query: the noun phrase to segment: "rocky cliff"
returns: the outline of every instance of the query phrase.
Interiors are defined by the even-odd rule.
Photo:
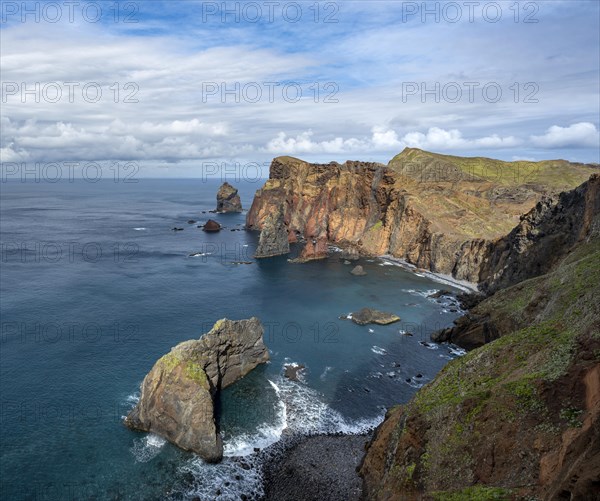
[[[545,197],[530,211],[521,217],[520,222],[508,235],[497,240],[492,247],[481,269],[480,278],[484,292],[491,293],[526,279],[543,274],[551,269],[577,244],[600,232],[600,174],[595,174],[586,182],[577,188],[554,196]]]
[[[267,216],[263,224],[259,239],[259,243],[254,258],[263,258],[287,254],[290,252],[290,248],[288,236],[289,231],[284,220],[284,213],[282,207],[278,207],[275,211]]]
[[[248,320],[234,321],[225,319],[217,321],[212,330],[197,340],[191,340],[179,344],[157,361],[142,383],[140,400],[124,421],[132,429],[156,433],[182,448],[196,453],[209,462],[220,461],[224,452],[214,415],[213,398],[219,390],[228,386],[245,375],[258,365],[269,360],[269,354],[263,342],[263,328],[257,317]]]
[[[507,293],[503,289],[518,283],[517,289],[531,286],[531,282],[519,284],[527,279],[542,275],[550,270],[575,248],[583,243],[597,238],[600,233],[600,175],[592,175],[589,180],[577,188],[554,197],[546,197],[521,218],[521,222],[506,236],[496,241],[483,265],[481,275],[481,289],[488,295],[499,292],[488,300],[478,304],[465,315],[455,321],[455,325],[432,335],[432,340],[439,342],[449,341],[468,349],[476,348],[505,334],[535,322],[546,299],[542,290],[536,291],[533,296],[535,304],[515,315],[513,310],[507,311],[499,305]]]
[[[453,335],[475,346],[490,342],[451,362],[407,404],[391,409],[371,442],[361,468],[366,500],[456,499],[482,499],[596,500],[600,492],[600,314],[597,304],[600,293],[600,229],[599,178],[595,176],[578,188],[557,198],[554,203],[544,200],[525,216],[515,230],[499,242],[487,265],[493,270],[488,292],[496,291],[460,320]]]
[[[469,159],[435,154],[413,149],[407,149],[386,165],[363,162],[312,164],[290,157],[279,157],[272,161],[269,180],[257,192],[247,218],[247,229],[262,230],[268,215],[282,208],[290,243],[298,242],[303,245],[299,260],[319,259],[327,256],[329,243],[367,255],[389,254],[422,268],[479,284],[482,267],[496,240],[508,234],[519,221],[519,216],[534,207],[543,197],[578,185],[598,168],[592,165],[571,164],[565,161],[545,162],[507,162],[478,158]],[[550,181],[545,184],[539,182],[542,178]]]

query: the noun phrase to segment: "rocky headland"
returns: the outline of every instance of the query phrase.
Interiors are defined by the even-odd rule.
[[[365,256],[390,255],[420,268],[477,284],[481,293],[460,298],[470,311],[449,328],[433,334],[435,342],[451,341],[472,351],[452,361],[408,403],[391,408],[370,441],[359,469],[363,482],[362,500],[526,500],[595,500],[600,498],[600,215],[600,179],[598,165],[573,164],[562,160],[538,162],[504,162],[480,158],[460,158],[407,149],[386,165],[358,162],[311,164],[287,156],[273,160],[269,181],[258,191],[247,217],[247,228],[270,233],[267,216],[281,210],[289,242],[302,245],[298,261],[327,257],[330,244],[342,248],[344,255]],[[290,492],[294,485],[320,481],[304,468],[274,469],[284,477],[268,476],[267,493]],[[299,457],[316,465],[326,441],[316,436],[303,442],[303,448],[289,454],[284,464],[295,464]],[[321,467],[320,476],[334,475],[340,463]],[[324,499],[338,499],[328,492]]]
[[[220,390],[234,383],[260,364],[269,361],[269,353],[263,342],[263,326],[257,318],[235,321],[225,319],[217,321],[211,331],[196,340],[185,341],[172,348],[170,352],[159,359],[142,383],[140,400],[125,419],[125,424],[134,430],[156,433],[183,449],[197,453],[208,462],[219,462],[223,455],[223,446],[214,414],[214,398]]]
[[[497,262],[499,240],[505,237],[519,222],[519,218],[546,197],[574,188],[598,171],[598,166],[569,163],[563,160],[536,162],[505,162],[484,158],[466,158],[443,155],[407,148],[387,164],[350,161],[343,163],[313,164],[291,157],[279,157],[273,160],[268,181],[257,192],[247,216],[247,228],[267,234],[266,239],[282,238],[281,225],[273,225],[271,214],[281,211],[289,243],[299,243],[302,248],[297,262],[328,257],[329,245],[341,247],[349,254],[368,256],[389,255],[403,260],[417,267],[477,284],[493,274],[492,263]]]

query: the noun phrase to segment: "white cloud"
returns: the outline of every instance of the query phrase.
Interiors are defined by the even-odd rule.
[[[265,150],[270,153],[278,155],[284,154],[323,153],[337,154],[365,150],[368,146],[367,142],[356,138],[344,139],[338,136],[332,140],[316,142],[311,139],[314,133],[310,130],[302,133],[294,137],[288,137],[285,132],[279,132],[276,137],[270,140],[266,146]]]
[[[595,125],[589,122],[579,122],[567,127],[563,127],[556,125],[549,128],[544,135],[538,136],[531,136],[531,142],[536,146],[546,148],[575,147],[600,147],[600,135],[598,130]]]
[[[374,152],[384,152],[395,153],[406,147],[412,147],[436,151],[443,151],[460,149],[507,148],[519,145],[522,141],[514,137],[501,137],[496,134],[474,139],[466,139],[460,131],[455,129],[447,130],[433,126],[425,133],[416,131],[406,133],[400,138],[395,130],[382,126],[374,126],[370,137],[360,138],[347,138],[337,137],[333,140],[315,141],[312,138],[314,134],[311,130],[303,132],[295,137],[290,137],[284,132],[279,132],[277,136],[269,141],[265,149],[269,152],[275,154],[330,153],[349,153],[360,152],[367,154]]]
[[[435,150],[446,150],[472,148],[474,149],[483,148],[500,148],[513,147],[520,144],[520,140],[512,136],[505,137],[501,137],[496,134],[474,139],[466,139],[460,131],[456,129],[447,130],[436,127],[432,127],[425,134],[420,132],[410,132],[403,136],[402,140],[407,146]]]
[[[565,27],[564,15],[545,12],[544,21],[524,30],[508,19],[491,32],[489,23],[470,23],[467,39],[449,23],[398,24],[398,6],[393,2],[366,7],[358,4],[345,7],[339,23],[304,25],[302,38],[288,24],[251,25],[235,23],[217,29],[190,16],[155,17],[135,25],[13,23],[0,29],[3,83],[80,82],[74,102],[36,103],[17,94],[2,102],[0,150],[2,161],[143,160],[145,165],[177,162],[198,165],[198,160],[267,162],[276,154],[304,155],[317,162],[347,156],[383,161],[407,146],[466,154],[476,150],[487,156],[528,154],[542,159],[550,155],[571,158],[574,152],[554,149],[580,147],[580,160],[598,161],[598,123],[593,111],[598,108],[597,20],[569,5],[571,23]],[[223,101],[219,95],[202,100],[202,82],[225,83],[229,90],[237,83],[300,82],[305,90],[320,86],[320,97],[316,103],[310,89],[297,104],[283,101],[279,89],[274,103],[264,99],[257,103]],[[470,103],[466,92],[458,103],[415,96],[403,101],[402,84],[408,81],[425,82],[429,89],[434,83],[475,81],[481,84]],[[490,81],[499,82],[504,92],[502,101],[494,104],[482,100],[481,86]],[[96,81],[105,93],[98,104],[81,100],[81,86]],[[539,104],[527,104],[525,82],[537,82]],[[323,85],[332,81],[339,86],[335,104],[322,102],[329,92]],[[138,85],[137,104],[122,102],[131,93],[122,87],[129,81]],[[559,26],[570,35],[559,39],[546,36]],[[110,86],[116,82],[121,86],[120,100],[115,103]],[[514,102],[514,82],[520,82],[520,102]],[[543,38],[547,44],[532,43]]]

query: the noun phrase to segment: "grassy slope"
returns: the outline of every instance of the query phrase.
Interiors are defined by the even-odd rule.
[[[397,155],[388,164],[396,170],[401,170],[411,165],[418,166],[422,168],[435,167],[440,175],[440,179],[444,181],[444,173],[448,173],[453,168],[457,168],[465,175],[463,179],[479,179],[489,181],[497,185],[510,187],[528,184],[542,184],[549,188],[562,191],[575,187],[587,180],[591,174],[598,171],[598,166],[573,163],[563,160],[546,160],[537,162],[525,161],[508,162],[482,157],[462,157],[433,153],[414,148],[407,148]]]
[[[552,273],[526,281],[499,292],[481,304],[481,309],[497,310],[500,314],[511,315],[518,326],[515,331],[448,364],[431,383],[425,386],[407,406],[395,408],[389,413],[395,428],[383,441],[388,454],[385,478],[380,483],[374,499],[385,499],[390,493],[409,492],[426,492],[434,499],[509,499],[511,490],[518,487],[516,492],[532,494],[536,488],[540,457],[536,455],[536,444],[544,444],[549,448],[559,445],[562,432],[580,426],[584,411],[581,399],[569,393],[553,400],[544,397],[544,389],[564,387],[567,372],[578,364],[599,364],[600,349],[596,348],[591,361],[584,362],[578,358],[578,344],[585,336],[600,348],[600,312],[596,306],[600,291],[600,240],[581,246],[567,257]],[[481,481],[482,462],[488,461],[491,453],[497,464],[509,463],[506,476],[490,473],[489,483]],[[422,429],[427,429],[421,447],[416,446],[414,436],[422,437]],[[515,456],[515,451],[526,451],[527,457]],[[503,452],[503,445],[512,440],[513,444]],[[412,442],[412,449],[400,444]],[[418,427],[406,423],[419,422]]]
[[[543,194],[556,193],[574,188],[588,179],[590,175],[599,171],[598,165],[583,165],[560,160],[533,162],[524,161],[510,162],[480,157],[461,157],[434,153],[412,148],[407,148],[389,162],[388,166],[402,176],[398,184],[412,195],[412,203],[432,224],[431,231],[466,239],[476,238],[495,239],[507,233],[518,223],[520,215],[529,211]]]

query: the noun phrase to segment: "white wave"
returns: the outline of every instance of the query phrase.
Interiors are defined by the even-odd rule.
[[[253,452],[255,448],[263,449],[279,440],[284,432],[302,435],[341,433],[350,434],[361,434],[371,430],[380,424],[384,417],[384,409],[377,417],[353,421],[348,420],[327,404],[320,393],[300,382],[291,381],[282,376],[268,381],[278,397],[276,417],[273,423],[264,423],[251,433],[240,435],[226,441],[224,445],[224,460],[218,464],[208,464],[198,458],[191,460],[179,470],[193,474],[193,486],[186,489],[185,498],[199,497],[200,499],[239,500],[243,493],[250,499],[261,499],[264,494],[262,484],[262,470],[261,455]],[[325,373],[332,368],[326,367]]]
[[[207,464],[199,458],[190,461],[179,469],[182,474],[188,473],[194,477],[193,486],[182,493],[185,499],[198,498],[204,500],[233,501],[239,501],[243,494],[249,499],[261,499],[264,495],[262,484],[262,470],[260,462],[250,458],[241,460],[225,457],[221,463],[215,464]]]
[[[333,368],[334,367],[326,366],[322,374],[320,375],[320,379],[323,380],[327,377],[327,375]]]
[[[387,351],[383,348],[376,346],[372,346],[371,351],[379,355],[386,355],[387,353]]]
[[[130,450],[137,462],[145,463],[151,460],[159,454],[162,448],[166,444],[166,440],[159,436],[151,433],[139,439],[134,439],[134,443]]]
[[[409,379],[405,381],[408,385],[414,388],[418,389],[422,387],[423,387],[424,383],[417,382],[414,378],[409,378]]]
[[[213,254],[209,252],[204,253],[200,252],[195,253],[189,254],[188,258],[189,257],[201,257],[211,255]]]
[[[378,257],[381,261],[389,263],[412,272],[416,275],[427,278],[436,282],[454,287],[465,292],[477,291],[478,289],[476,284],[464,280],[460,280],[448,275],[436,273],[420,269],[417,273],[417,267],[403,260],[394,257],[390,255],[385,255]]]
[[[458,356],[462,356],[466,355],[467,351],[466,350],[455,345],[449,345],[448,347],[448,351],[453,355]]]
[[[133,230],[138,231],[144,231],[147,229],[144,227],[136,227],[134,228],[133,229]]]
[[[428,349],[433,350],[437,350],[439,347],[440,346],[436,343],[421,341],[418,343]]]
[[[406,289],[402,289],[403,292],[406,292],[412,295],[420,296],[421,297],[428,298],[429,300],[429,296],[439,291],[436,289],[430,289],[423,291],[424,290]]]
[[[256,448],[263,449],[279,441],[283,432],[287,427],[287,410],[284,402],[280,401],[278,403],[277,418],[274,424],[263,423],[254,433],[239,435],[229,440],[224,443],[224,456],[229,457],[241,457],[250,455],[254,453]]]

